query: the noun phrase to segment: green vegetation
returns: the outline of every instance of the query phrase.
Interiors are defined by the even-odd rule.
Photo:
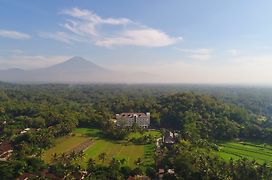
[[[131,167],[135,167],[135,163],[134,162],[139,158],[144,158],[144,146],[142,145],[132,145],[134,144],[126,145],[121,142],[115,142],[99,139],[100,140],[96,140],[94,144],[88,148],[85,152],[85,158],[86,160],[91,158],[95,160],[97,164],[98,163],[102,163],[99,158],[99,154],[104,152],[107,156],[106,161],[102,162],[108,164],[112,158],[115,158],[119,160],[123,159],[127,160],[125,161],[126,163],[125,164]],[[87,161],[85,161],[83,165],[86,167]]]
[[[135,138],[139,138],[143,136],[147,136],[149,135],[153,138],[151,139],[155,139],[161,137],[161,132],[160,132],[156,130],[150,130],[148,131],[144,131],[143,133],[137,132],[133,132],[129,134],[128,139]]]
[[[99,154],[104,153],[106,153],[107,157],[105,161],[102,163],[109,163],[112,159],[113,158],[121,160],[121,159],[125,159],[125,165],[127,165],[131,167],[135,167],[135,161],[139,158],[141,158],[146,165],[154,163],[153,156],[153,149],[147,148],[151,146],[149,145],[135,145],[131,143],[127,142],[127,140],[114,140],[106,139],[102,137],[101,132],[96,129],[76,128],[75,132],[84,134],[90,136],[94,139],[94,143],[85,151],[85,159],[87,160],[91,158],[95,160],[98,164],[103,162],[99,160]],[[138,136],[141,134],[135,133],[131,134],[133,135],[129,135],[129,137],[134,136]],[[151,130],[151,134],[158,134],[158,132],[152,131]],[[84,161],[83,164],[86,168],[87,161]]]
[[[90,158],[94,159],[98,164],[107,164],[114,158],[120,160],[125,159],[124,165],[127,165],[131,167],[136,167],[135,161],[140,157],[143,161],[144,166],[146,166],[154,164],[154,145],[152,144],[140,145],[136,145],[126,140],[112,140],[104,138],[100,130],[92,128],[76,128],[73,132],[76,136],[67,136],[59,138],[56,141],[55,146],[47,150],[42,156],[46,163],[50,161],[55,153],[59,154],[67,152],[71,150],[89,138],[93,139],[93,143],[86,149],[83,161],[80,164],[86,167],[87,163]],[[130,133],[127,139],[138,137],[136,138],[146,135],[150,135],[154,138],[158,137],[162,134],[160,132],[153,130],[149,131],[146,131],[142,134],[138,132]],[[102,162],[99,158],[100,153],[106,153],[106,159]]]
[[[180,178],[189,179],[230,179],[239,180],[248,179],[252,180],[259,179],[271,179],[272,168],[264,164],[260,164],[256,161],[247,159],[248,158],[242,158],[235,160],[226,161],[219,157],[220,156],[215,156],[213,151],[209,147],[209,142],[207,145],[207,141],[199,140],[197,142],[187,141],[184,140],[164,152],[165,154],[162,158],[158,160],[161,167],[169,167],[175,169],[176,176]]]
[[[47,150],[42,154],[42,158],[46,163],[50,163],[52,159],[55,154],[59,154],[57,155],[71,151],[79,145],[88,139],[89,138],[81,136],[75,135],[77,136],[72,136],[66,135],[68,136],[61,137],[56,139],[55,144],[56,145]]]
[[[252,160],[256,160],[257,162],[261,164],[265,163],[270,164],[272,161],[272,146],[265,144],[261,144],[245,142],[237,142],[231,141],[233,142],[224,142],[219,144],[220,148],[220,150],[218,153],[220,156],[226,160],[230,160],[231,158],[234,160],[245,158]]]
[[[272,142],[272,97],[271,89],[261,90],[242,88],[212,88],[203,86],[180,86],[171,85],[167,86],[153,85],[73,85],[57,84],[35,85],[16,85],[0,83],[0,142],[13,150],[12,155],[8,157],[8,161],[0,162],[0,176],[4,179],[15,179],[24,173],[31,173],[43,179],[41,172],[48,171],[59,178],[75,178],[75,174],[87,170],[91,179],[125,179],[129,176],[147,174],[151,177],[155,177],[159,168],[174,169],[176,178],[199,179],[271,179],[272,168],[263,162],[271,163],[271,146],[260,144],[266,142]],[[145,131],[135,127],[118,129],[109,119],[113,118],[115,114],[122,112],[151,112],[151,128],[156,128],[162,131],[178,131],[180,140],[174,146],[158,148],[154,159],[155,139],[160,136],[160,131]],[[258,144],[250,143],[242,144],[231,142],[238,138],[247,141],[251,139],[265,141]],[[220,149],[214,142],[221,142],[226,141],[220,144],[221,150],[217,152],[222,158],[214,155],[215,149]],[[83,147],[87,150],[83,154],[78,147]],[[76,148],[77,152],[69,153]],[[234,160],[228,160],[231,156]],[[167,179],[175,179],[173,176]]]

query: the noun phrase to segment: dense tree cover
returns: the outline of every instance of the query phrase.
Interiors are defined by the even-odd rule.
[[[211,145],[207,146],[206,142],[200,141],[192,143],[189,141],[182,141],[176,145],[164,152],[163,158],[158,158],[158,166],[161,168],[167,168],[174,169],[175,175],[173,176],[169,175],[165,177],[166,180],[168,176],[171,179],[242,179],[272,179],[272,168],[263,163],[263,165],[259,164],[255,161],[245,159],[240,159],[236,161],[232,160],[229,163],[212,154],[212,148],[215,148]]]
[[[237,137],[248,138],[260,138],[271,139],[271,127],[267,121],[258,121],[258,115],[241,107],[234,104],[227,104],[220,101],[213,97],[192,92],[169,94],[166,90],[148,86],[138,87],[134,85],[130,86],[122,85],[86,85],[71,86],[65,85],[18,85],[14,86],[0,88],[0,97],[2,100],[0,106],[0,118],[9,122],[9,125],[1,128],[5,135],[10,137],[18,132],[19,129],[27,128],[52,128],[52,137],[61,136],[70,132],[77,125],[86,127],[89,126],[103,127],[108,119],[113,118],[115,113],[124,112],[145,112],[150,111],[152,116],[152,123],[153,127],[163,127],[172,128],[204,138],[227,138],[229,139]],[[122,133],[116,132],[115,133],[122,137]]]
[[[250,131],[249,127],[256,126],[262,128],[256,124],[255,116],[244,109],[236,106],[235,105],[225,104],[209,96],[195,94],[193,93],[184,93],[167,96],[160,98],[160,108],[161,124],[163,127],[174,128],[181,131],[185,136],[189,136],[205,138],[216,139],[232,139],[238,137],[242,137],[249,138],[251,133],[247,134],[246,135],[246,131]]]
[[[243,138],[262,138],[267,140],[271,140],[272,130],[272,124],[270,120],[270,116],[266,116],[260,121],[260,114],[250,108],[246,109],[243,107],[249,107],[240,98],[245,97],[253,102],[259,101],[259,97],[252,101],[253,96],[248,95],[249,90],[245,88],[246,92],[244,96],[238,96],[236,101],[232,100],[236,98],[230,94],[237,89],[237,95],[242,93],[240,89],[199,87],[201,86],[184,87],[169,85],[170,86],[148,85],[44,85],[13,85],[5,84],[0,86],[0,118],[2,122],[7,121],[6,125],[1,124],[1,138],[11,138],[25,128],[41,129],[48,128],[49,136],[45,136],[46,146],[50,146],[50,137],[55,137],[64,135],[70,132],[76,126],[88,126],[105,127],[106,124],[105,132],[112,133],[114,137],[121,137],[125,135],[125,131],[109,131],[110,126],[107,120],[114,117],[114,113],[127,112],[151,112],[152,127],[165,127],[180,130],[188,136],[207,138],[213,138],[230,139],[238,137]],[[232,97],[231,103],[223,103],[223,99],[231,99],[226,97]],[[32,133],[41,136],[42,132]],[[201,93],[209,94],[213,96],[201,95]],[[188,92],[190,89],[195,92]],[[266,108],[261,105],[260,108]],[[266,99],[270,99],[268,95]],[[17,138],[16,142],[20,142]],[[256,89],[257,92],[261,90]]]
[[[180,131],[182,138],[192,142],[204,139],[211,141],[222,139],[244,138],[249,139],[261,139],[271,142],[272,138],[272,125],[270,115],[270,95],[268,90],[246,89],[244,96],[240,88],[215,88],[196,86],[178,86],[171,85],[167,86],[153,85],[66,85],[62,84],[32,85],[13,85],[0,83],[0,141],[10,141],[15,149],[10,162],[0,163],[0,174],[4,177],[14,177],[23,172],[32,172],[32,169],[45,167],[42,162],[30,163],[28,157],[39,158],[42,151],[54,144],[54,138],[71,133],[76,126],[87,127],[97,127],[103,129],[104,134],[110,138],[121,139],[127,135],[130,130],[126,129],[116,129],[110,120],[116,113],[125,112],[151,112],[151,127],[171,129]],[[238,171],[257,173],[261,167],[265,171],[257,176],[268,177],[269,171],[266,166],[262,166],[247,160],[243,160],[227,163],[217,158],[213,158],[201,151],[193,146],[186,146],[180,145],[181,150],[173,158],[173,153],[165,156],[163,160],[170,166],[177,170],[178,176],[192,178],[200,177],[224,179],[231,176],[235,178]],[[92,177],[102,178],[102,173],[117,177],[126,177],[130,175],[142,173],[140,168],[132,170],[119,165],[113,169],[112,165],[120,163],[114,159],[111,165],[105,166],[95,165],[87,168],[93,169]],[[77,166],[66,163],[56,163],[51,168],[52,172],[61,176],[65,176],[67,172],[79,170]],[[197,167],[196,163],[191,162],[192,158],[199,163],[207,163],[208,167]],[[134,139],[135,143],[144,143],[150,140],[147,136],[146,139]],[[146,173],[154,177],[154,168],[150,167]],[[228,168],[228,174],[223,173],[221,168]],[[216,176],[222,171],[223,176]],[[27,128],[31,129],[26,132],[22,132]],[[16,168],[22,169],[15,173]],[[244,175],[236,179],[248,176]],[[251,96],[254,92],[258,94]],[[211,162],[217,164],[212,166]],[[263,90],[267,93],[262,94]],[[208,147],[207,143],[204,148]],[[248,169],[240,169],[244,167]]]

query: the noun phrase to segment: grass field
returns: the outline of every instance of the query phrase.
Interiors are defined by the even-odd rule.
[[[263,144],[248,142],[224,142],[219,144],[220,148],[219,154],[223,159],[228,160],[231,158],[235,160],[239,159],[244,157],[251,160],[255,159],[258,163],[262,163],[266,162],[267,163],[271,163],[272,161],[272,146]]]
[[[153,139],[154,138],[155,139],[161,137],[161,132],[160,132],[156,130],[151,130],[147,131],[142,134],[139,132],[130,133],[128,137],[129,139],[132,138],[138,138],[144,135],[151,135]]]
[[[126,165],[130,166],[131,167],[135,167],[135,166],[134,162],[139,158],[140,158],[144,161],[144,165],[148,166],[150,164],[154,163],[153,157],[153,153],[154,145],[148,144],[150,145],[135,145],[131,143],[127,143],[127,141],[115,141],[102,138],[100,134],[100,131],[96,129],[82,128],[77,128],[74,132],[87,135],[95,139],[94,144],[91,145],[85,152],[85,159],[82,165],[86,167],[86,163],[89,158],[93,158],[98,163],[102,163],[98,158],[98,155],[103,152],[107,154],[107,158],[105,162],[104,163],[106,163],[110,161],[113,157],[117,159],[125,159],[126,161]],[[145,134],[149,134],[150,133],[153,137],[157,136],[159,132],[154,131],[150,131],[145,133]],[[128,138],[137,137],[141,136],[141,134],[139,133],[131,133]]]
[[[42,158],[46,163],[50,163],[51,159],[55,153],[58,154],[64,153],[69,151],[73,149],[79,145],[80,144],[87,140],[89,138],[76,134],[78,135],[72,136],[67,136],[59,138],[55,141],[55,146],[49,149],[42,154]]]
[[[141,145],[137,145],[127,142],[127,140],[119,141],[115,141],[106,139],[101,136],[101,132],[97,129],[85,128],[77,128],[74,132],[75,136],[68,136],[57,139],[56,146],[46,151],[42,156],[45,161],[49,163],[54,153],[59,154],[63,152],[66,152],[72,149],[89,138],[93,139],[94,143],[88,147],[85,151],[85,156],[81,164],[82,166],[86,166],[87,162],[89,158],[93,158],[97,163],[103,163],[98,159],[98,155],[104,152],[107,154],[106,160],[103,162],[105,163],[109,162],[113,157],[117,159],[126,159],[126,165],[132,167],[136,166],[134,162],[140,157],[143,161],[143,165],[147,166],[154,163],[153,157],[155,144]],[[150,134],[154,138],[159,137],[161,132],[155,131],[148,131],[143,134]],[[139,137],[143,135],[139,133],[132,133],[128,136],[128,140],[133,137]]]

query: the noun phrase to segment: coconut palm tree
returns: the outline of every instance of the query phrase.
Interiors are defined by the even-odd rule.
[[[123,166],[126,162],[126,158],[125,160],[124,158],[120,160],[120,162]]]
[[[104,151],[103,153],[99,154],[98,159],[99,157],[100,162],[101,160],[103,164],[106,159],[107,155]]]
[[[134,163],[137,165],[139,165],[143,163],[142,159],[139,157]]]
[[[89,177],[94,170],[95,166],[95,160],[91,158],[90,158],[87,163],[87,171],[89,175],[88,175]]]

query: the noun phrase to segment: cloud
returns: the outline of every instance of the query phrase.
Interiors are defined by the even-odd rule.
[[[187,57],[188,57],[192,59],[201,60],[209,60],[212,56],[212,52],[213,54],[214,49],[207,48],[191,49],[175,48],[176,49],[179,51],[186,53]]]
[[[234,56],[238,56],[240,54],[239,50],[235,49],[230,49],[227,51],[230,55]]]
[[[127,18],[112,18],[114,17],[105,18],[101,17],[90,10],[77,8],[72,8],[63,10],[59,13],[70,17],[61,26],[70,33],[65,33],[64,30],[58,32],[52,33],[44,33],[40,34],[41,37],[48,38],[64,42],[65,43],[80,42],[91,43],[97,46],[107,47],[122,46],[131,46],[154,47],[158,47],[167,46],[178,43],[182,40],[182,37],[173,37],[162,31],[158,29],[151,28],[139,23],[137,23]]]
[[[82,42],[85,41],[81,38],[72,34],[71,34],[64,32],[59,32],[51,33],[45,32],[41,32],[40,31],[39,36],[47,39],[51,39],[63,42],[68,44],[72,44],[74,42]]]
[[[78,18],[84,20],[86,20],[93,23],[94,24],[107,24],[116,25],[127,24],[133,22],[129,19],[125,18],[107,18],[103,19],[103,18],[97,15],[91,11],[85,9],[73,8],[71,9],[67,9],[60,12],[63,14],[70,15],[70,16]]]
[[[0,65],[1,69],[14,68],[31,69],[47,67],[51,65],[63,62],[68,59],[72,57],[70,56],[63,55],[61,56],[52,56],[32,55],[24,55],[18,54],[20,55],[15,54],[8,57],[2,58],[4,57],[0,57]]]
[[[25,52],[23,50],[19,49],[0,49],[0,52],[4,52],[10,54],[10,53],[15,54],[22,54]]]
[[[155,29],[149,28],[144,28],[146,29],[128,30],[127,30],[123,32],[118,36],[113,38],[106,38],[102,40],[98,40],[95,45],[108,47],[117,46],[124,46],[131,45],[135,46],[152,47],[159,47],[171,45],[176,43],[183,39],[180,37],[176,38],[168,36],[167,34],[161,31]]]
[[[96,27],[99,25],[107,24],[110,25],[124,25],[133,22],[129,19],[125,18],[103,18],[99,16],[91,11],[85,9],[73,8],[72,9],[68,9],[61,11],[61,14],[69,15],[70,16],[77,19],[78,20],[67,20],[67,21],[64,25],[64,27],[76,34],[81,35],[88,35],[97,36],[98,34]]]
[[[27,34],[15,31],[7,30],[1,30],[0,28],[0,37],[15,39],[22,40],[26,40],[31,38],[31,36]]]
[[[18,54],[23,54],[25,52],[23,50],[19,49],[14,49],[10,50],[11,53]]]
[[[195,63],[185,62],[183,58],[178,61],[172,62],[154,63],[150,66],[145,64],[146,65],[141,65],[137,64],[133,69],[130,68],[132,64],[124,65],[112,65],[111,68],[115,70],[124,71],[129,68],[131,72],[147,72],[155,76],[160,78],[160,81],[156,83],[195,83],[218,84],[251,84],[272,85],[272,74],[271,70],[272,64],[272,55],[265,55],[261,56],[240,56],[236,58],[225,59],[223,64],[205,64],[197,62]]]

